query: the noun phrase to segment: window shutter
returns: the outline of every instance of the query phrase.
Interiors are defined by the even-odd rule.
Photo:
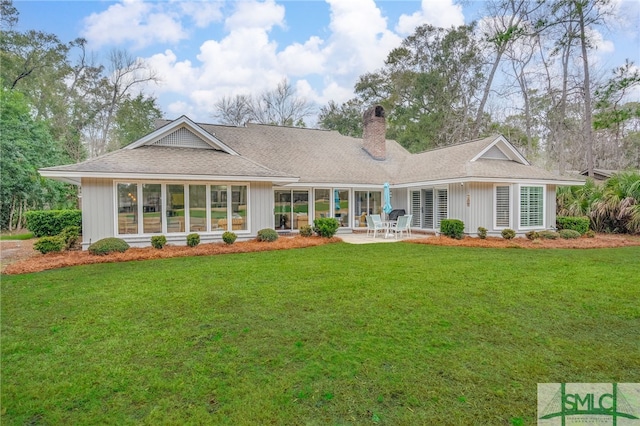
[[[433,189],[424,190],[424,206],[423,219],[424,227],[428,229],[434,229],[434,202]]]
[[[496,228],[508,228],[510,225],[510,193],[509,186],[495,186],[496,194],[496,216],[495,220]]]
[[[441,220],[447,219],[448,215],[448,205],[447,201],[448,197],[448,193],[447,189],[437,189],[437,217],[436,228],[439,228]]]
[[[420,217],[421,199],[420,195],[421,195],[420,191],[411,191],[411,207],[413,215],[411,226],[420,226]]]

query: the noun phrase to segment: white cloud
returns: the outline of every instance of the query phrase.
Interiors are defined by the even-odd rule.
[[[81,33],[88,41],[90,46],[95,49],[111,44],[117,45],[127,43],[134,49],[140,49],[154,43],[175,43],[188,37],[177,15],[163,11],[160,3],[154,4],[133,0],[124,0],[123,2],[109,6],[104,12],[94,13],[84,19],[84,28]]]
[[[212,23],[219,22],[223,20],[223,14],[221,10],[224,4],[223,2],[211,1],[185,1],[177,0],[177,3],[182,14],[190,17],[198,28],[204,28],[208,26]]]
[[[421,10],[409,15],[403,14],[399,19],[395,30],[402,35],[408,35],[412,34],[417,26],[428,24],[438,27],[448,28],[452,26],[459,26],[464,24],[464,16],[462,12],[462,6],[458,4],[453,4],[453,0],[422,0],[421,6]]]
[[[242,28],[262,29],[266,31],[270,30],[274,26],[280,26],[284,27],[284,22],[285,10],[284,6],[276,4],[273,0],[268,0],[261,2],[250,0],[252,1],[242,1],[236,2],[236,10],[225,22],[227,29],[231,31]]]

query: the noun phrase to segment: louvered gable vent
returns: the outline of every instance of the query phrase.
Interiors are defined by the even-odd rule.
[[[182,127],[151,144],[159,146],[202,149],[215,149],[213,146],[206,142],[187,128]]]

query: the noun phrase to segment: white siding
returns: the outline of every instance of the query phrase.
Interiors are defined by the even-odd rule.
[[[546,212],[546,222],[545,224],[546,228],[556,228],[556,185],[547,185],[546,198],[546,206],[545,204]]]
[[[458,183],[448,184],[448,202],[449,206],[448,215],[448,219],[457,219],[463,221],[465,227],[464,232],[466,233],[470,232],[468,226],[468,209],[465,204],[466,200],[467,189],[466,184],[462,185]]]
[[[85,250],[91,243],[103,238],[109,237],[113,237],[115,233],[114,225],[115,221],[114,215],[115,209],[114,203],[115,199],[113,181],[109,179],[82,178],[82,234],[83,240],[82,245]]]
[[[274,228],[274,216],[273,211],[274,207],[273,202],[273,185],[269,182],[252,182],[250,185],[250,222],[249,224],[252,237],[256,235],[258,230],[266,228]]]

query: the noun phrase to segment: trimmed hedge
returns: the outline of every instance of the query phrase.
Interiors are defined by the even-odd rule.
[[[122,239],[110,237],[99,240],[89,246],[88,250],[91,254],[98,255],[106,255],[113,252],[124,252],[130,248],[129,244]]]
[[[451,238],[458,239],[462,239],[464,235],[464,225],[463,221],[456,219],[442,219],[440,225],[441,233]]]
[[[46,236],[41,238],[33,244],[34,249],[44,254],[52,252],[61,252],[65,247],[65,241],[62,237],[58,236]]]
[[[329,238],[333,237],[336,233],[340,226],[340,224],[337,219],[333,218],[319,218],[314,220],[313,231],[318,235],[322,237]]]
[[[57,210],[35,211],[25,212],[26,224],[27,229],[33,233],[35,237],[54,236],[60,234],[66,227],[75,226],[81,228],[82,224],[82,215],[80,210]]]
[[[581,236],[586,233],[589,229],[590,225],[590,220],[587,216],[579,217],[563,216],[559,216],[556,220],[558,230],[568,229],[569,230],[573,230],[579,232]]]
[[[538,231],[538,236],[541,238],[546,239],[550,239],[554,240],[558,238],[559,236],[560,235],[556,232],[549,230],[545,230],[541,231]]]
[[[264,242],[272,242],[276,241],[279,237],[278,233],[273,229],[269,228],[264,228],[266,229],[262,229],[257,232],[257,241]]]

